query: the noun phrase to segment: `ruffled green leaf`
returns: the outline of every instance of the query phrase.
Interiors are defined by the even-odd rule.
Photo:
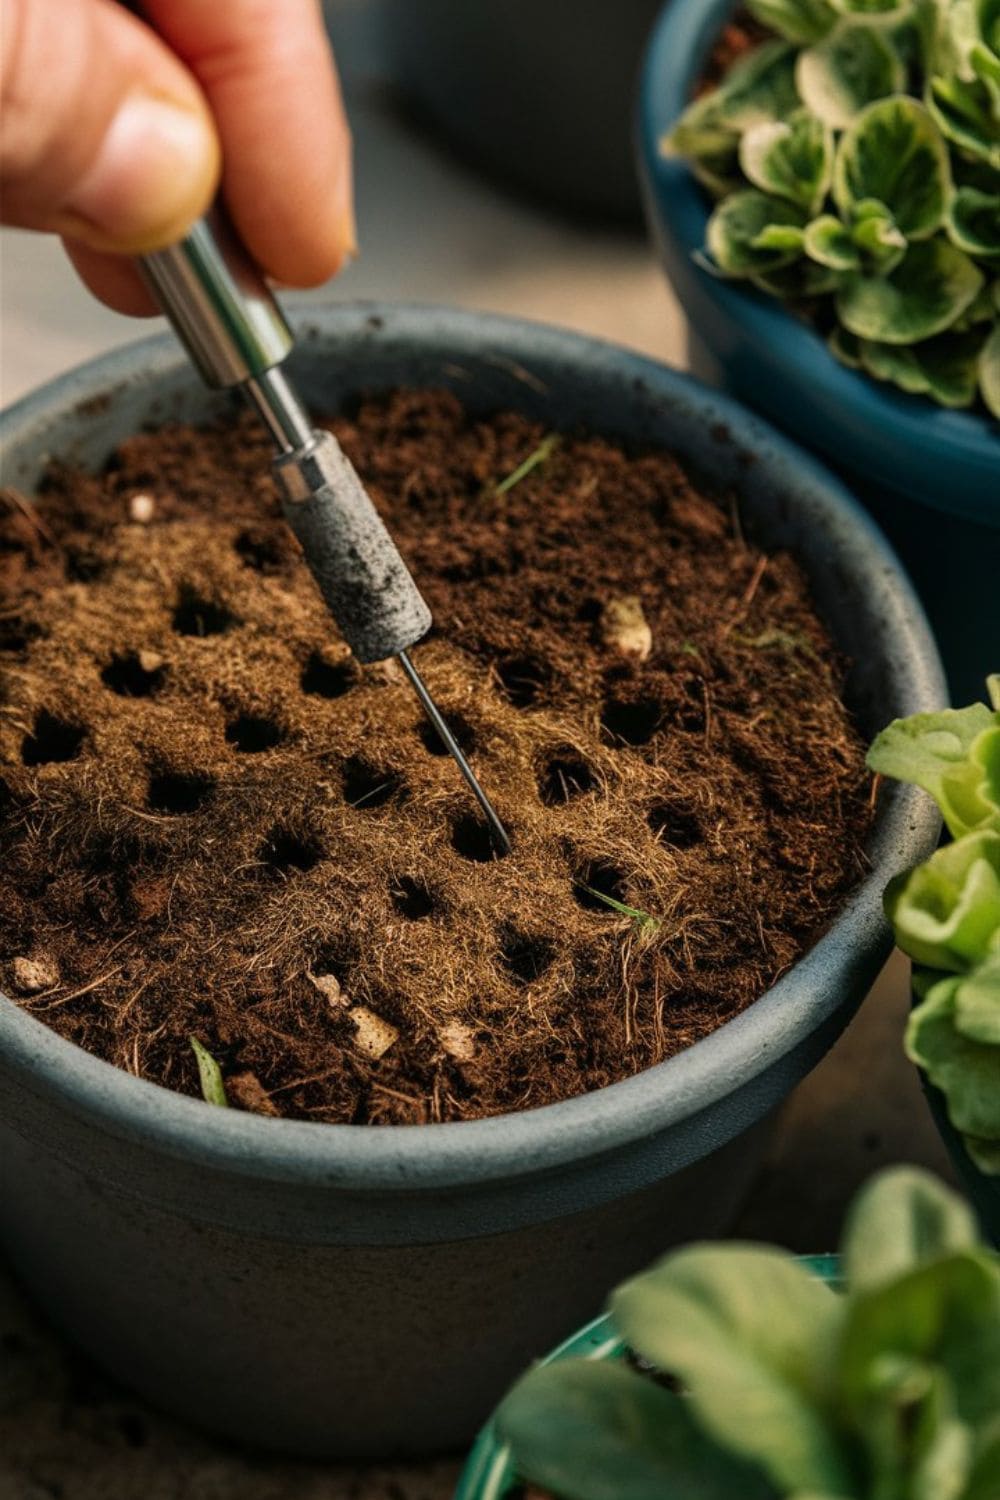
[[[970,255],[983,258],[994,257],[1000,260],[1000,189],[995,193],[985,193],[970,187],[961,187],[955,191],[948,206],[946,218],[946,229],[953,243]]]
[[[942,236],[911,245],[897,266],[886,274],[868,276],[856,273],[845,276],[837,298],[837,312],[841,322],[860,338],[895,344],[912,344],[932,337],[950,327],[973,301],[985,280],[971,259]]]
[[[748,10],[761,24],[789,41],[799,44],[807,44],[818,40],[830,30],[837,20],[837,11],[825,0],[746,0]]]
[[[765,43],[749,52],[731,68],[722,84],[708,98],[712,106],[711,114],[716,124],[740,132],[758,124],[787,118],[800,104],[795,85],[795,49],[781,40]]]
[[[898,265],[906,251],[907,241],[888,208],[877,199],[863,199],[854,206],[851,212],[850,234],[855,244],[860,248],[868,270],[876,270],[885,276]]]
[[[660,153],[665,157],[680,156],[690,161],[697,177],[715,194],[721,196],[732,190],[739,180],[738,146],[740,141],[738,132],[720,124],[714,112],[714,96],[708,95],[694,102],[677,123],[660,141]]]
[[[847,18],[840,21],[831,33],[799,55],[794,73],[797,90],[804,104],[830,127],[841,129],[849,126],[859,110],[870,103],[898,93],[905,86],[905,69],[901,57],[884,32],[865,21]]]
[[[861,111],[851,122],[839,143],[834,170],[833,194],[842,215],[847,217],[862,200],[874,200],[886,208],[907,240],[928,239],[943,222],[951,187],[947,147],[927,110],[915,99],[899,96],[880,100]]]
[[[991,830],[1000,834],[1000,677],[991,677],[987,685],[992,707],[979,702],[962,709],[947,709],[894,720],[876,737],[867,755],[866,764],[873,772],[919,786],[936,801],[951,835],[957,839],[970,832]]]
[[[841,1313],[839,1298],[784,1254],[730,1243],[676,1251],[649,1271],[624,1284],[611,1297],[611,1314],[626,1343],[659,1368],[681,1379],[699,1425],[729,1450],[761,1466],[782,1493],[804,1489],[853,1494],[851,1473],[826,1412]]]
[[[935,75],[927,83],[924,96],[926,107],[943,135],[957,146],[995,171],[1000,170],[1000,123],[997,119],[992,93],[986,84],[978,78],[970,82],[948,75]]]
[[[1000,323],[993,328],[982,349],[979,362],[979,379],[980,393],[984,403],[993,416],[1000,422]]]
[[[861,251],[847,226],[833,214],[824,214],[811,221],[807,226],[804,233],[803,245],[806,255],[819,264],[839,272],[858,270],[862,263]]]
[[[946,1373],[930,1359],[889,1353],[871,1360],[864,1397],[856,1403],[855,1420],[868,1454],[868,1465],[877,1479],[880,1494],[914,1496],[924,1500],[962,1500],[973,1466],[974,1432],[956,1413],[951,1383]]]
[[[717,266],[727,275],[741,277],[772,270],[788,263],[800,253],[801,235],[806,216],[802,210],[785,200],[765,194],[754,188],[732,194],[713,211],[706,230],[707,247]],[[790,226],[798,231],[795,244],[772,248],[760,239],[767,230],[779,226]]]
[[[951,976],[937,981],[911,1013],[905,1033],[906,1053],[945,1096],[949,1119],[958,1132],[1000,1145],[1000,1046],[968,1037],[959,1030],[956,1010],[959,993],[974,977]],[[982,1004],[982,985],[992,983],[991,1004],[1000,1006],[994,962],[993,977],[980,982],[980,995],[977,1003]]]
[[[898,946],[915,961],[930,968],[961,973],[971,969],[1000,952],[1000,834],[986,831],[970,834],[938,850],[913,871],[896,877],[887,887],[884,900],[886,914],[892,924]]]
[[[869,1181],[857,1194],[848,1212],[841,1244],[846,1279],[852,1291],[869,1291],[917,1268],[965,1249],[975,1248],[979,1242],[975,1218],[965,1201],[921,1168],[900,1165]]]
[[[790,200],[812,213],[817,212],[830,187],[834,155],[832,130],[805,108],[794,112],[787,121],[770,122],[751,127],[742,136],[739,149],[739,162],[744,174],[752,184],[764,192]]]
[[[984,341],[982,332],[976,330],[957,332],[949,331],[916,345],[890,345],[863,340],[860,344],[861,366],[873,377],[895,385],[908,393],[929,396],[942,406],[954,409],[965,409],[973,405],[977,397],[979,374],[979,356]]]
[[[696,1424],[686,1402],[623,1365],[577,1359],[540,1367],[523,1376],[501,1404],[496,1419],[499,1435],[511,1448],[518,1474],[549,1492],[579,1500],[687,1500],[696,1495],[702,1500],[777,1500],[777,1493],[757,1470],[719,1447]]]
[[[966,976],[961,977],[955,991],[954,1002],[955,1006],[954,1015],[956,1028],[966,1039],[1000,1048],[1000,955],[988,960]]]
[[[976,1431],[994,1419],[1000,1407],[1000,1261],[983,1250],[968,1249],[928,1262],[882,1286],[851,1295],[846,1312],[840,1360],[841,1388],[849,1411],[869,1429],[870,1409],[887,1399],[898,1407],[899,1385],[894,1377],[906,1368],[916,1377],[915,1399],[918,1408],[930,1384],[927,1376],[936,1368],[948,1373],[954,1417]],[[935,1492],[907,1487],[880,1490],[881,1494],[936,1496]],[[971,1462],[960,1477],[966,1481]]]
[[[985,283],[977,295],[952,326],[952,331],[961,332],[976,330],[982,340],[988,337],[990,330],[982,325],[987,324],[992,325],[997,315],[994,287]],[[993,285],[1000,287],[1000,280]]]

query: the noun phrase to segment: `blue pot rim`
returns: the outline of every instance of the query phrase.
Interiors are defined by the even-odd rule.
[[[843,975],[887,957],[891,939],[882,912],[882,888],[898,868],[931,852],[940,823],[934,807],[917,788],[899,785],[887,800],[869,844],[870,873],[848,896],[830,928],[762,997],[713,1033],[671,1058],[610,1086],[545,1106],[478,1120],[437,1124],[361,1126],[275,1119],[211,1106],[134,1076],[70,1043],[0,993],[0,1055],[22,1084],[112,1134],[170,1157],[238,1177],[368,1192],[417,1192],[537,1178],[582,1161],[608,1157],[692,1118],[744,1086],[820,1028],[844,1003],[839,986],[823,982],[832,969]],[[309,309],[293,320],[304,343],[356,334],[418,343],[431,337],[459,353],[490,349],[490,358],[523,370],[524,357],[594,365],[596,380],[611,358],[617,373],[648,384],[648,389],[683,412],[693,431],[727,429],[738,448],[755,455],[755,472],[800,476],[843,526],[863,541],[858,553],[868,588],[894,598],[892,643],[904,652],[911,711],[940,709],[947,701],[941,664],[920,606],[887,541],[843,485],[811,457],[731,398],[652,360],[595,338],[518,319],[430,306],[376,303],[335,304]],[[141,340],[80,366],[26,397],[0,416],[0,446],[20,432],[45,429],[53,413],[80,412],[139,377],[151,389],[187,368],[170,335]]]
[[[812,391],[830,411],[842,414],[845,429],[878,427],[896,432],[901,454],[930,453],[952,465],[957,487],[939,497],[923,494],[921,500],[942,510],[993,526],[1000,525],[1000,428],[988,415],[939,407],[930,400],[907,394],[837,362],[816,330],[790,313],[781,302],[757,290],[712,275],[692,260],[691,273],[728,321],[739,328],[749,344],[779,349],[788,381]],[[685,161],[661,156],[658,143],[678,119],[691,98],[722,25],[738,7],[738,0],[668,0],[651,34],[641,74],[637,121],[637,143],[648,208],[660,233],[689,258],[702,249],[712,204]],[[996,487],[965,496],[959,489],[963,464],[973,463],[982,474],[997,473]]]

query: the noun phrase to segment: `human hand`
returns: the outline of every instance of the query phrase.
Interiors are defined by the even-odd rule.
[[[2,91],[0,95],[0,215],[4,223],[62,234],[79,275],[97,296],[119,311],[136,314],[156,311],[129,258],[175,242],[211,202],[221,182],[228,210],[249,250],[264,272],[285,285],[314,285],[334,274],[354,248],[350,138],[318,2],[308,0],[145,0],[148,25],[111,0],[2,0]]]

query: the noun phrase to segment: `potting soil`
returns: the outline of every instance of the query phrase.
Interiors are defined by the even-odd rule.
[[[526,1109],[608,1084],[680,1051],[750,1004],[816,940],[863,871],[869,800],[861,741],[839,696],[845,671],[790,556],[767,556],[743,536],[737,496],[703,496],[669,454],[634,454],[586,434],[547,443],[544,429],[516,414],[473,419],[449,393],[399,392],[330,422],[387,520],[435,614],[434,631],[414,656],[513,837],[513,853],[498,859],[468,793],[394,663],[359,669],[339,640],[277,506],[266,438],[249,417],[203,430],[180,425],[130,438],[99,477],[53,465],[36,508],[9,492],[0,519],[0,987],[60,1033],[123,1068],[189,1094],[200,1091],[191,1035],[219,1062],[232,1105],[319,1121],[421,1123]]]

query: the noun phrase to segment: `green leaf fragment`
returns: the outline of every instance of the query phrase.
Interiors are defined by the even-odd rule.
[[[985,1142],[1000,1143],[1000,1047],[992,1043],[979,1041],[962,1034],[957,1023],[957,1001],[966,979],[953,976],[938,980],[910,1015],[905,1036],[906,1054],[924,1071],[931,1082],[945,1095],[949,1119],[957,1130]],[[994,993],[993,1003],[1000,1006],[1000,1001]]]
[[[209,1051],[195,1036],[191,1035],[189,1040],[197,1061],[201,1089],[204,1100],[210,1104],[225,1107],[229,1105],[221,1070],[218,1063]]]
[[[504,495],[525,478],[536,468],[547,461],[561,441],[560,434],[550,432],[523,462],[495,486],[493,492],[496,497]]]
[[[633,907],[609,895],[579,881],[580,888],[613,910],[634,920],[639,927],[651,930],[658,929],[661,925],[661,920],[639,909]]]

